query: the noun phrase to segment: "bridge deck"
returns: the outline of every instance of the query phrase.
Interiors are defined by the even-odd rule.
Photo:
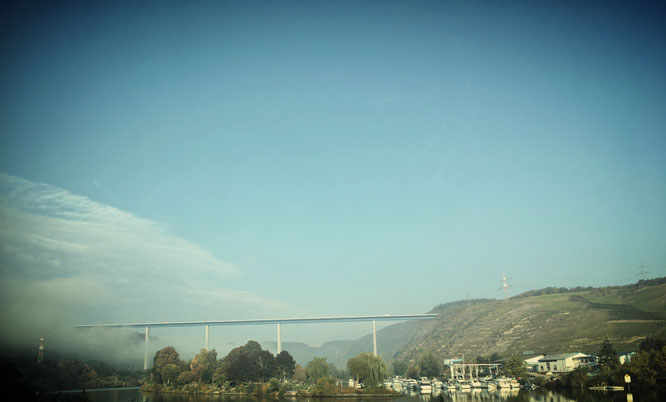
[[[254,319],[242,320],[201,321],[148,322],[144,323],[123,323],[101,324],[93,324],[77,325],[76,328],[111,327],[176,327],[197,326],[250,325],[279,324],[290,324],[325,322],[352,322],[375,321],[412,320],[436,318],[437,314],[420,314],[390,315],[351,316],[321,317],[299,318]]]

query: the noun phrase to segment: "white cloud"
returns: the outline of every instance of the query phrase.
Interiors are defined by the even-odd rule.
[[[32,323],[36,332],[51,319],[70,323],[150,321],[216,319],[221,311],[234,311],[234,316],[253,318],[278,314],[288,308],[281,301],[265,298],[250,291],[224,288],[225,279],[241,274],[237,266],[219,259],[207,250],[174,234],[164,225],[49,185],[35,183],[5,174],[0,174],[0,287],[4,294],[0,299],[2,325],[14,325],[17,320],[26,321],[18,328],[26,328],[25,322]],[[30,311],[40,311],[33,318]]]

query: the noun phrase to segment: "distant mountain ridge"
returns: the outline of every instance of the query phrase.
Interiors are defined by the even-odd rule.
[[[352,357],[365,352],[373,352],[372,335],[369,334],[355,340],[338,340],[326,342],[319,347],[307,345],[303,343],[293,342],[282,342],[282,348],[290,353],[299,365],[304,366],[315,357],[326,357],[328,362],[335,364],[339,368],[345,368],[348,360]],[[402,322],[377,331],[378,354],[387,362],[391,362],[395,354],[408,345],[409,340],[413,338],[418,332],[420,327],[411,325],[415,322]],[[261,344],[269,350],[276,351],[276,341],[266,341]]]
[[[602,341],[607,337],[619,352],[636,350],[641,340],[648,336],[666,337],[666,278],[656,278],[625,286],[560,288],[547,288],[525,292],[505,300],[481,299],[451,302],[436,306],[431,312],[439,314],[436,319],[405,322],[386,327],[377,332],[378,352],[387,364],[396,359],[408,361],[417,359],[423,352],[431,352],[441,359],[464,356],[470,362],[477,356],[495,353],[506,356],[528,351],[536,353],[552,353],[576,351],[596,354]],[[291,352],[299,364],[304,365],[314,357],[324,357],[341,368],[345,367],[347,360],[360,353],[372,351],[372,338],[369,334],[356,340],[327,342],[318,348],[301,344],[287,343],[282,347]],[[267,346],[275,347],[275,342],[266,342]]]

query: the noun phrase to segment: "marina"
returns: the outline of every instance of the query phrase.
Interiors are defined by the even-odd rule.
[[[488,376],[479,378],[448,380],[444,382],[436,378],[430,379],[426,377],[422,377],[418,380],[405,378],[397,376],[392,379],[384,382],[384,388],[410,395],[431,395],[436,396],[445,393],[468,392],[479,392],[483,391],[487,393],[510,391],[517,391],[521,389],[521,384],[514,378],[498,377]]]

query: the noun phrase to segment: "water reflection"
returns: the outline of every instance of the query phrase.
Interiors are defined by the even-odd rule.
[[[628,394],[624,392],[603,392],[589,391],[553,390],[539,389],[535,390],[515,389],[504,389],[493,391],[489,391],[485,389],[474,389],[470,390],[442,391],[425,396],[421,396],[421,400],[427,402],[475,402],[488,401],[497,402],[501,401],[522,402],[632,402],[654,402],[663,400],[656,391],[645,392],[641,395],[633,394]],[[414,398],[399,398],[397,402],[418,402],[418,396]]]
[[[495,391],[489,391],[476,388],[468,390],[460,390],[453,392],[443,392],[437,397],[441,401],[465,402],[482,401],[503,401],[511,399],[514,400],[522,400],[529,401],[529,398],[524,399],[522,398],[518,398],[520,394],[520,390],[516,389],[503,389]],[[525,393],[526,397],[528,395],[526,391]]]
[[[555,391],[543,389],[532,390],[516,389],[506,389],[491,391],[484,389],[450,391],[446,390],[437,390],[431,394],[422,395],[413,390],[405,392],[403,396],[396,398],[364,398],[358,399],[346,398],[342,399],[334,398],[326,398],[322,399],[312,398],[301,399],[291,398],[276,399],[247,396],[242,397],[215,395],[161,394],[143,393],[139,390],[110,390],[86,393],[91,402],[257,402],[421,402],[497,402],[503,401],[520,402],[571,402],[575,401],[586,402],[655,402],[663,400],[657,391],[645,391],[638,393],[585,391],[559,390]]]

